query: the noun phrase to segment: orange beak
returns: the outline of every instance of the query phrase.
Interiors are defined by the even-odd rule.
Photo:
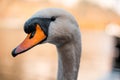
[[[22,53],[28,50],[41,42],[46,39],[47,36],[45,34],[39,25],[37,23],[36,27],[36,31],[29,34],[27,36],[23,42],[16,48],[12,51],[12,56],[14,57],[21,53]]]

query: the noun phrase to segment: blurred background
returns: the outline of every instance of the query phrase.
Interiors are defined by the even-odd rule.
[[[38,46],[37,46],[30,50],[14,58],[11,56],[11,52],[17,45],[23,41],[26,36],[26,35],[23,30],[23,26],[25,21],[32,15],[39,10],[46,8],[53,7],[58,8],[62,8],[74,15],[80,27],[81,32],[82,36],[82,54],[80,66],[81,65],[79,72],[78,79],[79,80],[120,80],[120,77],[118,77],[120,73],[120,64],[118,65],[120,58],[118,57],[119,56],[120,41],[119,36],[120,38],[120,0],[0,0],[0,80],[56,80],[57,72],[57,58],[58,58],[56,49],[54,45],[50,44],[45,44]],[[108,77],[114,73],[114,69],[116,70],[117,68],[117,73],[118,74],[114,75],[114,79],[109,79]],[[117,61],[116,63],[116,59],[117,57]]]

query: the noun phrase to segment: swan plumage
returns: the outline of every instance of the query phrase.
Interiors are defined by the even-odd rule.
[[[14,57],[21,53],[22,53],[30,49],[36,45],[44,43],[51,43],[55,45],[56,45],[58,53],[58,64],[59,62],[58,69],[58,75],[57,80],[77,80],[77,76],[78,74],[80,61],[81,51],[81,39],[80,30],[76,20],[75,19],[70,13],[62,9],[54,8],[46,8],[48,9],[44,9],[37,12],[31,17],[27,20],[24,26],[24,29],[25,31],[28,35],[22,43],[17,47],[13,50],[12,54]]]

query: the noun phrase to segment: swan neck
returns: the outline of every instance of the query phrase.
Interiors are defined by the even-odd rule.
[[[58,50],[58,64],[59,62],[58,67],[58,76],[57,80],[77,80],[78,71],[79,71],[80,58],[81,46],[80,45],[82,44],[78,43],[81,41],[77,41],[79,42],[65,44],[64,46],[57,48]]]

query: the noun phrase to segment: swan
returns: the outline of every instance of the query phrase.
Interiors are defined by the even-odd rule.
[[[56,45],[58,53],[58,67],[57,80],[77,80],[78,73],[79,69],[81,53],[81,37],[80,30],[78,24],[73,16],[68,12],[62,9],[56,8],[46,8],[48,9],[44,9],[37,12],[25,22],[24,26],[24,30],[27,35],[27,36],[23,42],[15,48],[12,52],[12,56],[14,57],[26,51],[39,44],[46,43],[51,43],[55,45]]]

